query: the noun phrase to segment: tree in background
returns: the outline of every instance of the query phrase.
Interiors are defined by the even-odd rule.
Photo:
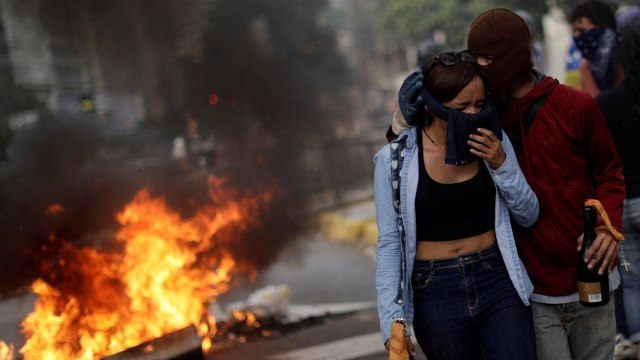
[[[548,7],[544,1],[511,0],[502,1],[492,0],[467,0],[449,1],[427,0],[377,0],[378,26],[386,34],[400,37],[400,41],[405,41],[409,43],[416,43],[433,37],[434,32],[443,31],[446,35],[445,46],[454,49],[464,48],[467,32],[470,24],[478,15],[488,9],[498,7],[504,7],[512,9],[523,9],[528,11],[538,20]]]

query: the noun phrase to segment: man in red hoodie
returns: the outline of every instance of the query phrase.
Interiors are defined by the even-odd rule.
[[[589,94],[561,84],[555,79],[544,75],[532,69],[530,33],[526,23],[515,13],[506,9],[492,9],[478,16],[471,26],[468,35],[468,48],[477,51],[478,61],[488,76],[490,94],[499,105],[501,124],[514,144],[519,144],[518,160],[522,170],[539,200],[541,212],[536,223],[530,229],[518,229],[515,233],[519,253],[534,284],[532,300],[538,359],[576,360],[581,359],[613,359],[616,330],[613,298],[603,307],[586,307],[580,304],[577,289],[577,251],[583,230],[582,210],[584,201],[589,198],[597,198],[602,203],[614,227],[620,229],[625,188],[621,162],[604,119],[596,103]],[[605,257],[599,272],[609,272],[610,291],[616,290],[620,282],[618,271],[614,264],[619,245],[605,226],[596,228],[597,237],[590,253],[596,252],[599,259],[590,261],[591,267]],[[405,119],[423,106],[414,89],[421,87],[420,76],[410,76],[401,89],[399,96],[399,104]],[[524,124],[528,109],[539,100],[539,106],[529,127]],[[393,130],[402,128],[395,115]]]

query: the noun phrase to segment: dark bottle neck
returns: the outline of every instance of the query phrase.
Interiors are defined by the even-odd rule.
[[[584,243],[588,248],[594,240],[596,236],[595,232],[596,212],[595,208],[592,206],[584,206]]]

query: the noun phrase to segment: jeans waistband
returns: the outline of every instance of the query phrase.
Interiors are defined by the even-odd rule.
[[[457,267],[475,263],[500,255],[499,249],[497,245],[492,245],[491,247],[464,254],[450,259],[426,260],[415,260],[414,269],[419,268],[428,268],[437,269]]]

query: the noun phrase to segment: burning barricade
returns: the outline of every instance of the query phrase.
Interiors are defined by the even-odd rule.
[[[245,342],[250,338],[263,337],[270,337],[279,335],[281,331],[285,330],[287,322],[290,289],[285,285],[270,285],[257,290],[250,294],[246,300],[231,303],[226,306],[226,319],[218,325],[220,334],[226,338],[226,340]]]
[[[32,290],[37,296],[34,309],[21,323],[27,343],[19,350],[25,359],[98,359],[108,357],[173,333],[186,331],[196,333],[204,352],[211,350],[213,337],[217,331],[216,321],[209,313],[207,307],[219,295],[229,290],[231,278],[235,273],[256,271],[240,267],[225,249],[230,239],[222,235],[237,233],[223,230],[231,227],[242,228],[259,218],[257,213],[261,204],[271,199],[271,193],[242,197],[223,188],[221,179],[210,178],[209,187],[213,205],[200,207],[193,217],[186,218],[169,208],[163,198],[152,196],[148,190],[143,189],[115,216],[121,226],[115,237],[120,246],[117,250],[106,250],[88,247],[78,247],[52,233],[43,251],[51,259],[40,264],[42,276],[33,283]],[[51,216],[65,213],[62,206],[56,205],[49,209]],[[146,344],[141,351],[151,351],[155,346]]]
[[[0,341],[0,360],[14,360],[14,347],[12,343],[8,344],[1,340]]]

